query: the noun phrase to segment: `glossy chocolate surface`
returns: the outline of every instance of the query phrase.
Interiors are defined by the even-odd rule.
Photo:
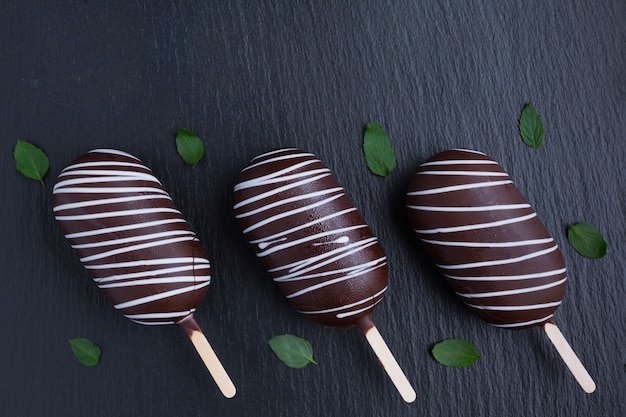
[[[210,264],[198,239],[159,181],[140,160],[124,152],[108,149],[97,149],[74,160],[59,176],[53,192],[54,215],[66,237],[100,289],[127,318],[142,324],[172,324],[190,316],[203,298],[210,282]]]
[[[257,255],[294,308],[310,319],[325,325],[350,327],[360,320],[367,320],[374,308],[382,299],[387,287],[387,260],[382,248],[360,214],[326,165],[312,154],[296,149],[282,149],[257,156],[242,172],[234,190],[235,212],[238,222]]]
[[[454,149],[439,153],[420,166],[409,185],[407,200],[409,220],[414,230],[437,265],[461,300],[483,319],[496,326],[510,328],[523,328],[551,321],[555,311],[561,303],[566,283],[566,270],[562,256],[556,244],[532,208],[497,162],[482,153],[470,150]]]

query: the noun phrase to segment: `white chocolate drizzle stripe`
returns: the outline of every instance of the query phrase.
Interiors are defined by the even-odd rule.
[[[355,307],[374,300],[378,297],[382,295],[387,289],[386,285],[382,290],[375,294],[369,297],[359,301],[349,304],[329,309],[322,310],[306,311],[298,310],[298,312],[305,314],[322,314],[331,313],[348,309]],[[371,307],[367,307],[366,310]]]
[[[281,156],[266,159],[266,160],[251,164],[243,169],[242,172],[255,167],[274,162],[284,160],[305,157],[310,157],[315,155],[308,153],[299,153],[297,154],[289,154]],[[259,158],[264,156],[263,154],[258,157],[253,159],[253,161]]]
[[[417,175],[454,176],[479,176],[502,177],[508,177],[508,174],[501,172],[479,171],[445,171],[421,171],[417,173]]]
[[[531,208],[530,204],[511,204],[507,205],[494,205],[484,206],[462,207],[454,207],[434,206],[408,205],[407,207],[411,209],[422,211],[445,212],[477,212],[499,210],[509,210]]]
[[[320,169],[310,170],[288,175],[279,176],[275,173],[269,174],[265,176],[246,181],[239,183],[235,186],[234,191],[261,186],[290,181],[292,180],[319,174],[329,172],[329,168],[322,168]],[[293,167],[289,167],[289,171],[293,170]],[[305,162],[309,164],[313,162],[307,161]]]
[[[462,165],[496,165],[497,162],[490,160],[443,160],[441,161],[436,161],[426,162],[420,165],[421,167],[425,166],[429,166]]]
[[[313,154],[301,153],[296,154],[292,154],[280,156],[277,156],[273,158],[269,158],[264,161],[257,162],[248,166],[244,168],[241,172],[246,171],[252,168],[267,164],[278,161],[283,161],[287,159],[292,159],[305,157],[309,156],[313,156]],[[264,155],[259,155],[258,157],[253,159],[253,161],[263,156]]]
[[[356,208],[352,207],[323,217],[301,225],[263,238],[250,241],[251,244],[255,244],[274,240],[283,236],[294,232],[331,219],[356,210]]]
[[[167,239],[164,240],[126,247],[96,254],[79,259],[84,263],[93,261],[124,253],[160,246],[166,245],[179,242],[196,240],[196,238],[192,236],[186,237]]]
[[[460,191],[479,188],[493,187],[508,184],[512,184],[512,180],[505,180],[501,181],[495,181],[475,183],[443,187],[425,190],[411,192],[407,193],[408,196],[419,195],[426,195],[437,194],[455,191]]]
[[[148,171],[148,172],[135,171],[131,170],[100,169],[73,169],[64,171],[61,176],[87,176],[87,178],[81,178],[88,182],[97,178],[89,178],[93,176],[106,178],[111,177],[123,177],[146,178],[154,182],[158,181],[154,175]],[[136,164],[134,165],[141,166]]]
[[[356,310],[348,312],[342,313],[337,314],[336,317],[340,319],[352,316],[368,310],[380,303],[383,299],[381,298],[369,306]]]
[[[94,149],[88,152],[89,153],[98,153],[111,154],[123,156],[139,161],[139,159],[132,155],[128,153],[121,151],[113,149],[101,148],[97,148],[99,149]]]
[[[347,236],[342,236],[332,241],[325,242],[321,242],[313,243],[313,246],[319,246],[337,244],[345,244],[349,242],[350,238]]]
[[[183,316],[186,316],[195,311],[195,309],[191,309],[186,311],[174,312],[154,313],[132,314],[124,314],[124,316],[130,319],[160,319],[175,318]]]
[[[454,148],[451,150],[468,153],[482,155],[482,156],[486,156],[486,154],[482,152],[476,150],[461,148]]]
[[[368,226],[365,225],[358,225],[354,226],[346,227],[308,236],[271,247],[271,248],[263,252],[257,254],[258,257],[263,257],[275,252],[298,245],[302,243],[332,235],[339,234],[353,230],[363,228]]]
[[[558,247],[555,245],[549,248],[539,251],[534,252],[518,257],[495,260],[470,263],[463,264],[447,265],[437,264],[438,267],[449,270],[451,269],[453,270],[491,266],[503,265],[520,262],[542,256],[551,252],[555,251]]]
[[[489,323],[492,325],[496,327],[505,328],[512,328],[526,326],[534,325],[535,324],[544,322],[552,317],[555,314],[551,314],[543,318],[528,321],[524,322],[505,324],[499,324]]]
[[[111,169],[72,169],[70,170],[66,170],[58,177],[65,176],[77,176],[80,178],[74,178],[59,182],[58,184],[63,184],[68,181],[77,180],[81,180],[85,182],[89,182],[101,178],[119,178],[117,177],[127,178],[146,179],[144,180],[161,183],[150,171],[147,172]]]
[[[566,268],[562,268],[560,269],[537,273],[516,275],[496,276],[479,276],[475,277],[469,276],[456,276],[444,274],[447,278],[458,281],[500,281],[523,280],[540,278],[562,274],[566,272]]]
[[[93,236],[104,234],[113,233],[151,227],[174,223],[186,223],[185,219],[179,218],[172,218],[174,219],[169,219],[146,222],[113,227],[90,230],[85,231],[81,232],[72,233],[65,235],[66,238],[71,239]]]
[[[525,305],[508,306],[492,305],[488,306],[484,305],[477,305],[466,303],[465,304],[470,307],[481,310],[498,311],[520,311],[541,309],[554,307],[558,307],[562,302],[558,300],[557,302],[553,302],[537,304]]]
[[[501,242],[477,242],[455,241],[442,241],[438,240],[420,239],[425,243],[436,245],[460,247],[498,248],[509,247],[514,247],[545,244],[554,242],[553,238],[546,238],[542,239],[534,239],[517,241]]]
[[[294,277],[326,265],[337,260],[358,252],[377,243],[377,239],[373,236],[372,238],[366,239],[346,245],[328,252],[317,255],[275,268],[270,269],[269,272],[274,272],[288,269],[290,273],[282,277],[287,278]],[[319,262],[325,258],[331,258],[322,263]]]
[[[327,189],[304,194],[281,200],[275,202],[270,204],[265,205],[251,211],[243,213],[236,215],[236,218],[242,218],[250,216],[267,210],[276,207],[289,203],[307,199],[324,195],[329,194],[335,192],[342,192],[343,190],[340,186],[335,188]]]
[[[345,276],[352,276],[361,275],[363,270],[373,270],[378,268],[378,267],[386,264],[386,257],[382,257],[374,260],[350,267],[348,273],[342,274],[339,270],[325,271],[332,273],[327,273],[324,275],[336,275],[341,274]],[[275,278],[274,281],[279,282],[287,282],[298,281],[303,279],[301,275],[303,273],[318,269],[323,266],[337,259],[340,259],[350,254],[348,253],[319,265],[315,265],[307,270],[296,273]]]
[[[289,178],[293,179],[299,177],[294,177],[284,174],[287,174],[298,169],[315,163],[315,160],[306,160],[293,165],[291,165],[278,171],[274,171],[262,176],[258,177],[248,180],[240,182],[234,186],[234,191],[257,186],[266,182],[266,181],[275,179],[279,177]],[[305,176],[310,172],[319,172],[319,170],[306,170],[294,175]],[[329,171],[327,168],[321,171]]]
[[[178,323],[175,321],[164,321],[156,322],[152,321],[132,320],[134,322],[138,324],[140,324],[148,326],[170,325]]]
[[[129,167],[138,168],[150,171],[147,167],[141,164],[135,163],[126,162],[118,161],[96,161],[92,162],[87,162],[71,165],[65,168],[59,176],[59,177],[73,175],[71,171],[82,168],[97,167],[109,166],[112,167]]]
[[[110,264],[86,265],[85,268],[90,269],[112,269],[121,268],[138,267],[160,265],[183,264],[195,263],[196,264],[202,263],[210,265],[209,261],[205,258],[187,257],[180,257],[178,258],[170,258],[148,259],[125,262],[118,262]]]
[[[126,281],[107,284],[98,284],[99,288],[103,289],[145,285],[169,284],[182,283],[193,283],[210,281],[210,277],[205,275],[206,276],[196,276],[193,275],[189,276],[180,276],[161,278],[140,279],[136,279],[131,281]]]
[[[76,194],[102,194],[125,193],[155,193],[167,195],[167,192],[160,188],[148,187],[110,187],[106,188],[98,187],[65,187],[63,188],[55,189],[54,194],[62,194],[60,193],[69,194],[71,193]]]
[[[157,199],[163,199],[172,200],[168,195],[160,194],[158,195],[144,195],[102,199],[79,201],[81,202],[69,203],[53,207],[53,212],[58,212],[80,208],[90,207],[102,205],[125,203],[136,201],[141,201]]]
[[[505,296],[516,295],[533,292],[537,292],[558,286],[566,282],[566,278],[561,279],[561,280],[554,282],[538,286],[516,289],[499,291],[480,293],[467,293],[455,292],[460,296],[466,298],[483,298]]]
[[[421,234],[450,233],[479,229],[495,227],[516,223],[521,222],[528,220],[537,216],[535,212],[522,216],[510,218],[502,220],[492,222],[468,225],[457,226],[451,227],[446,227],[431,229],[427,229],[421,230],[415,229],[415,232]]]
[[[199,289],[205,287],[209,285],[210,281],[206,281],[197,285],[190,286],[181,288],[136,299],[125,302],[113,306],[117,309],[122,309],[132,307],[143,304],[171,297]]]
[[[383,257],[378,259],[371,261],[365,264],[355,265],[348,267],[317,273],[305,275],[300,275],[295,277],[291,276],[285,276],[279,277],[274,279],[275,282],[287,282],[298,281],[317,278],[331,275],[344,274],[349,274],[353,273],[358,272],[364,267],[377,264],[379,262],[383,262],[387,259]]]
[[[262,158],[268,156],[287,152],[292,151],[299,151],[299,149],[298,149],[294,147],[290,148],[283,148],[274,150],[258,155],[251,160],[254,161]],[[304,155],[314,157],[314,155],[309,153],[307,153],[299,152],[299,153],[295,155]]]
[[[172,230],[174,231],[160,232],[148,234],[143,234],[126,238],[118,238],[110,240],[97,241],[92,243],[74,245],[70,245],[75,249],[83,249],[117,245],[125,244],[127,243],[143,241],[181,235],[194,235],[193,231],[181,230]]]
[[[314,285],[308,287],[295,292],[286,296],[288,298],[292,298],[300,296],[304,294],[321,288],[339,283],[356,277],[370,272],[383,266],[386,265],[386,262],[375,266],[371,268],[364,269],[357,274],[345,276],[330,280]]]
[[[288,277],[300,276],[305,273],[318,269],[329,264],[358,252],[370,246],[377,244],[377,239],[374,237],[343,246],[334,250],[291,264],[294,266],[290,268]],[[385,257],[368,262],[373,263],[386,259]],[[329,258],[322,262],[321,262],[323,258]]]
[[[171,213],[182,214],[178,210],[170,208],[143,208],[141,209],[127,210],[117,211],[92,213],[88,214],[66,216],[60,215],[55,216],[56,219],[62,221],[75,221],[97,219],[128,216],[142,215],[156,213]]]
[[[63,181],[58,182],[55,186],[57,191],[69,186],[90,184],[107,183],[115,183],[133,181],[153,182],[159,184],[161,183],[152,176],[147,174],[143,174],[140,176],[106,176],[108,177],[101,176],[92,178],[88,177],[68,179]],[[117,185],[109,188],[117,189]]]
[[[244,234],[277,220],[299,213],[324,205],[343,196],[343,192],[342,194],[338,194],[305,206],[269,217],[263,220],[253,224],[243,230]]]
[[[270,246],[279,242],[287,240],[287,237],[281,237],[283,238],[279,238],[272,241],[268,241],[259,243],[258,246],[259,250],[263,250]]]
[[[97,283],[105,283],[129,279],[140,278],[155,277],[157,276],[180,272],[192,271],[204,269],[209,269],[210,267],[209,262],[204,264],[191,264],[186,266],[156,269],[134,273],[121,274],[100,278],[96,278],[93,280]]]
[[[237,209],[244,206],[249,204],[272,196],[288,190],[294,188],[296,188],[302,185],[314,182],[320,179],[331,175],[330,171],[329,173],[323,174],[310,178],[305,179],[297,182],[280,187],[274,189],[247,199],[235,204],[234,209]]]

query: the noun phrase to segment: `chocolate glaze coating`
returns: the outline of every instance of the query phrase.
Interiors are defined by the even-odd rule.
[[[241,173],[238,184],[234,188],[235,213],[238,223],[260,259],[293,307],[310,319],[325,325],[347,328],[358,322],[361,327],[371,326],[370,314],[383,297],[387,287],[387,260],[382,248],[360,214],[326,165],[312,154],[296,149],[280,149],[256,157]]]
[[[66,237],[101,290],[124,315],[137,323],[153,325],[178,323],[190,317],[203,298],[210,282],[210,264],[199,241],[161,184],[141,161],[133,156],[117,150],[98,149],[81,156],[64,169],[59,176],[53,192],[54,215]]]
[[[560,304],[565,290],[566,280],[565,264],[556,244],[532,208],[497,162],[479,152],[459,149],[442,151],[421,165],[412,179],[407,194],[408,217],[414,230],[437,265],[461,300],[483,319],[496,326],[519,329],[552,321],[553,314]]]

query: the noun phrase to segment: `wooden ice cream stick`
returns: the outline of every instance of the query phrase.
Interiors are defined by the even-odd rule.
[[[595,383],[575,353],[554,322],[548,322],[543,325],[544,330],[577,381],[586,393],[591,393],[595,391],[596,387]]]
[[[236,389],[232,381],[219,360],[214,351],[195,320],[191,314],[190,316],[179,323],[183,328],[187,334],[217,385],[224,396],[231,399],[236,393]]]
[[[357,323],[361,329],[367,340],[390,378],[404,400],[408,403],[413,402],[416,398],[416,393],[402,370],[379,332],[372,322],[368,320],[366,323],[371,324],[371,327],[365,326],[361,326],[362,322]]]

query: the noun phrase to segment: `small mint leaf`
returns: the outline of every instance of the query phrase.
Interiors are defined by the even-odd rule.
[[[87,367],[91,367],[97,365],[99,361],[101,354],[101,349],[95,343],[88,339],[84,338],[75,338],[67,340],[69,343],[74,354],[78,360],[81,364]]]
[[[582,255],[591,258],[601,258],[606,255],[607,248],[607,244],[600,232],[591,225],[585,222],[583,222],[570,226],[567,233],[568,241],[574,249]]]
[[[468,367],[481,357],[475,345],[468,341],[463,339],[447,339],[435,345],[432,350],[432,353],[435,359],[440,363],[444,365],[456,367]]]
[[[185,129],[180,129],[177,131],[176,142],[177,150],[179,154],[188,165],[196,165],[199,160],[201,159],[205,152],[204,145],[197,135],[190,131]]]
[[[38,181],[43,185],[44,184],[43,179],[49,168],[49,160],[45,153],[39,148],[29,142],[22,140],[18,140],[15,146],[13,153],[17,170],[25,176]]]
[[[396,156],[388,136],[382,127],[378,123],[372,122],[367,125],[364,134],[363,148],[367,165],[371,172],[382,177],[387,177],[393,170],[396,166]]]
[[[313,357],[313,350],[311,344],[306,340],[297,336],[289,334],[283,334],[285,335],[276,336],[268,341],[270,347],[280,360],[284,362],[288,366],[294,368],[302,368],[310,363],[317,364]]]
[[[540,116],[531,103],[528,103],[522,111],[519,123],[519,130],[524,143],[534,148],[539,148],[543,145],[544,127]]]

